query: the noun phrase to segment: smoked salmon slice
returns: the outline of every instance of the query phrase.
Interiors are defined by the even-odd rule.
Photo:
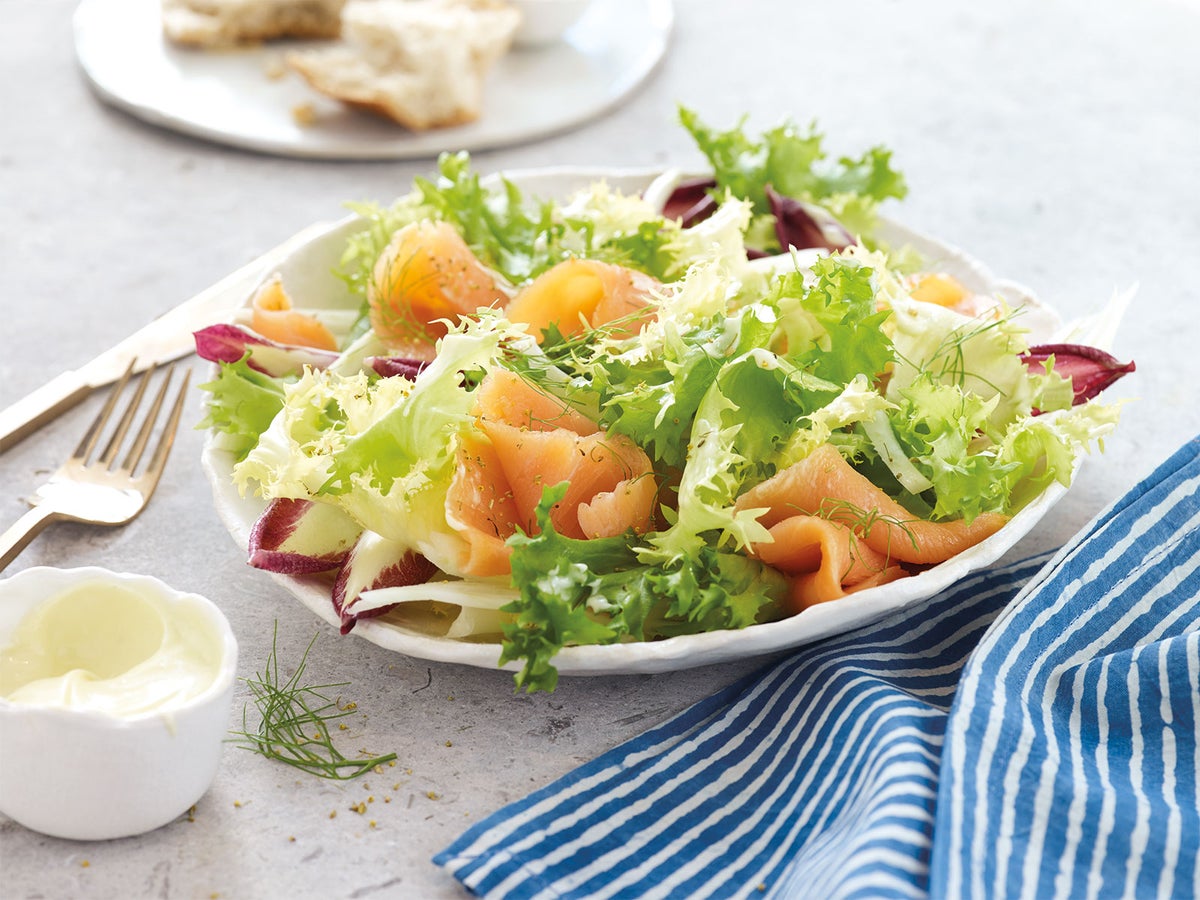
[[[554,324],[565,337],[577,335],[590,328],[614,322],[613,337],[626,337],[637,333],[653,316],[652,298],[662,284],[650,275],[615,264],[583,259],[568,259],[547,270],[519,291],[507,308],[506,315],[509,321],[528,324],[532,335],[540,339],[542,333]]]
[[[444,319],[452,323],[482,307],[502,307],[509,299],[493,273],[482,264],[455,228],[450,223],[425,220],[408,225],[398,231],[375,264],[368,287],[369,318],[375,334],[389,346],[404,348],[407,355],[413,355],[413,345],[431,345],[447,332]]]
[[[577,509],[578,524],[588,538],[615,536],[623,533],[632,527],[635,532],[642,533],[651,530],[650,519],[659,494],[659,487],[655,479],[648,473],[642,476],[621,481],[610,491],[598,493],[589,501],[580,503]],[[641,511],[646,511],[644,519]]]
[[[578,507],[599,495],[610,494],[622,483],[649,472],[649,458],[625,435],[607,436],[601,433],[583,436],[567,430],[531,430],[485,419],[480,421],[480,428],[488,437],[499,458],[501,471],[521,515],[523,530],[531,534],[535,526],[535,511],[545,489],[565,481],[570,483],[566,494],[550,513],[556,531],[568,537],[580,539],[611,535],[587,534],[579,520]],[[643,533],[649,524],[650,510],[646,509],[627,525]]]
[[[888,558],[870,547],[845,525],[815,516],[796,515],[782,520],[769,529],[772,540],[754,543],[750,548],[752,555],[792,577],[790,596],[791,612],[796,613],[814,604],[840,598],[857,589],[882,583],[907,574],[899,565],[889,563]]]
[[[501,368],[491,372],[479,385],[475,394],[475,408],[480,418],[505,423],[530,430],[543,431],[566,429],[580,435],[595,434],[599,429],[595,422],[570,407],[561,400],[533,387],[515,373]]]
[[[821,572],[798,575],[792,579],[788,601],[792,609],[797,612],[815,604],[835,599],[906,577],[909,573],[901,565],[893,565],[852,585],[845,585],[841,594],[829,595]]]
[[[284,344],[303,346],[332,351],[338,350],[337,340],[327,327],[313,316],[295,310],[291,299],[284,289],[281,276],[277,274],[258,289],[251,301],[251,328],[262,337]]]
[[[536,534],[536,509],[545,488],[568,481],[567,495],[551,510],[551,520],[559,534],[578,539],[613,536],[631,529],[641,534],[649,529],[657,493],[649,457],[626,436],[605,434],[593,423],[505,370],[492,371],[478,387],[475,408],[477,429],[461,437],[456,457],[457,468],[446,497],[447,522],[465,540],[468,549],[459,564],[462,574],[483,577],[507,574],[509,570],[507,539],[518,531]]]
[[[510,551],[505,542],[523,522],[506,481],[495,477],[501,470],[500,458],[489,441],[480,433],[469,432],[461,436],[456,456],[456,470],[447,493],[446,506],[446,521],[465,542],[465,551],[456,564],[461,573],[481,577],[503,576],[510,572]]]
[[[735,505],[738,510],[762,508],[767,510],[758,520],[769,529],[785,519],[799,514],[814,515],[843,522],[859,532],[862,541],[892,562],[915,564],[935,564],[945,561],[999,531],[1008,520],[1007,516],[991,513],[980,514],[969,524],[962,520],[936,522],[917,518],[848,464],[833,446],[826,443],[802,460],[783,470],[739,497]]]

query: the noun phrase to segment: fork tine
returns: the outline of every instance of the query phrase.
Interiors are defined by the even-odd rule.
[[[191,371],[185,372],[167,421],[162,431],[158,443],[142,477],[149,480],[147,494],[154,489],[161,475],[174,441],[189,386]]]
[[[97,417],[86,431],[81,441],[74,452],[72,459],[85,462],[96,446],[98,439],[131,375],[137,360],[131,360],[127,368],[114,387]]]
[[[146,370],[139,382],[133,396],[127,404],[124,412],[106,446],[99,463],[111,469],[115,467],[117,457],[121,446],[135,418],[144,397],[149,381],[155,369],[155,365],[151,364]],[[152,415],[156,414],[155,410]]]
[[[144,451],[159,415],[162,406],[174,374],[174,366],[170,366],[167,371],[159,390],[146,414],[141,428],[121,467],[124,471],[132,473],[138,464]]]

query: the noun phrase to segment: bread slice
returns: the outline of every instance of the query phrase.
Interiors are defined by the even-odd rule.
[[[162,15],[164,33],[171,41],[188,46],[209,48],[259,42],[281,38],[326,39],[339,37],[341,29],[341,13],[346,0],[163,0]]]
[[[480,0],[350,0],[343,11],[343,43],[334,47],[290,54],[287,62],[317,90],[353,106],[383,115],[410,129],[419,130],[463,124],[477,119],[481,113],[485,75],[510,46],[521,16],[505,4]]]

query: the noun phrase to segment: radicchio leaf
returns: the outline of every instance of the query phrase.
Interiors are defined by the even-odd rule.
[[[717,185],[715,179],[701,177],[680,182],[674,189],[664,205],[662,216],[667,219],[679,219],[684,228],[690,227],[707,218],[717,209],[717,203],[708,192]]]
[[[771,210],[775,218],[775,230],[780,247],[786,251],[790,246],[799,249],[821,248],[835,251],[842,250],[856,243],[854,238],[833,215],[820,206],[783,196],[767,185],[765,189]]]
[[[318,369],[326,368],[339,357],[336,352],[296,345],[283,344],[267,339],[244,327],[230,324],[215,324],[194,333],[197,354],[208,361],[232,363],[242,359],[249,350],[248,366],[272,377],[300,374],[306,366]]]
[[[1031,370],[1043,370],[1047,361],[1053,356],[1053,371],[1064,377],[1070,377],[1074,393],[1073,405],[1078,405],[1093,398],[1126,374],[1136,370],[1135,362],[1122,363],[1106,352],[1091,346],[1075,344],[1047,344],[1031,347],[1021,358]]]
[[[784,196],[767,184],[765,191],[775,222],[776,236],[781,248],[842,250],[856,243],[854,237],[834,216],[821,206]],[[669,219],[679,219],[683,227],[691,227],[711,216],[719,206],[710,192],[717,184],[712,178],[697,178],[681,182],[674,190],[664,205],[663,216]],[[755,248],[747,248],[747,256],[752,259],[771,255]]]
[[[359,619],[379,616],[394,608],[396,603],[357,613],[353,611],[353,603],[363,591],[425,583],[438,571],[436,566],[404,545],[387,539],[373,532],[364,531],[358,539],[337,574],[332,593],[333,606],[341,621],[341,634],[348,634]]]
[[[337,507],[304,499],[281,499],[272,500],[254,525],[249,538],[249,565],[278,574],[296,575],[311,574],[338,568],[346,558],[362,531],[362,527]]]
[[[366,358],[364,364],[370,367],[378,374],[383,377],[401,376],[414,381],[418,374],[430,364],[426,361],[402,357],[391,357],[371,356]]]

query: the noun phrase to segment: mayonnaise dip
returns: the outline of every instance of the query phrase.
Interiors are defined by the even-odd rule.
[[[32,607],[17,624],[0,653],[0,697],[11,703],[33,707],[94,711],[121,719],[156,713],[167,714],[210,690],[221,674],[225,641],[200,598],[184,595],[169,597],[98,579],[76,585]]]

